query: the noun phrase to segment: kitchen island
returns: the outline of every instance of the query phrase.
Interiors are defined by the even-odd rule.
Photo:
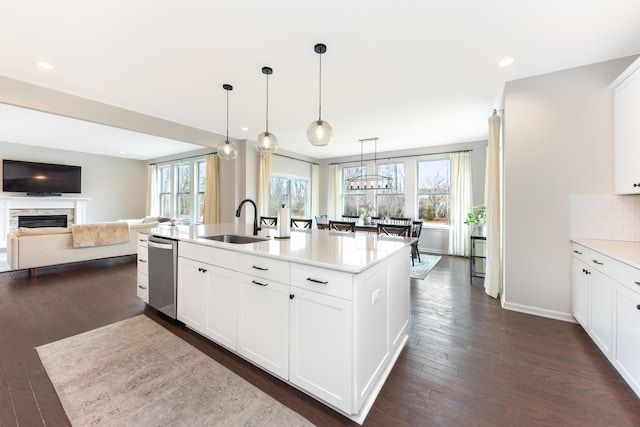
[[[340,233],[327,230],[292,230],[289,239],[275,239],[276,230],[265,228],[254,236],[251,224],[218,224],[210,225],[164,227],[148,230],[147,234],[178,240],[177,318],[190,328],[230,350],[359,423],[363,422],[407,340],[410,313],[409,298],[410,281],[409,268],[411,238],[385,237],[367,233]],[[223,235],[257,237],[260,241],[239,244],[213,240],[207,237]],[[143,238],[140,258],[145,258]]]

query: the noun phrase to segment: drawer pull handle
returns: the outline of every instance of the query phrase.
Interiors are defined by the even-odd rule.
[[[251,267],[254,269],[256,269],[262,271],[268,271],[268,268],[267,268],[256,266],[255,265]]]
[[[639,303],[636,307],[639,311],[640,309],[640,305]]]
[[[640,282],[636,282],[638,281],[634,282],[636,285],[640,286]]]
[[[584,254],[582,252],[575,250],[574,249],[574,253],[581,255]]]
[[[147,242],[147,239],[137,239],[141,242]]]
[[[207,271],[208,270],[200,267],[198,269],[199,272],[206,273]]]
[[[596,260],[592,260],[592,262],[598,265],[603,265],[605,264]]]
[[[146,289],[148,288],[140,285],[138,287],[141,289]]]
[[[257,285],[265,287],[269,285],[265,283],[261,283],[254,280],[252,280],[252,283]]]
[[[311,278],[312,277],[308,277],[306,280],[311,282],[324,285],[328,284],[328,281],[323,281]]]
[[[146,263],[148,261],[144,259],[139,259],[139,263],[140,262]]]

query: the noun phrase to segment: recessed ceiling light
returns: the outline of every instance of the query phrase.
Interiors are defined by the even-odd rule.
[[[247,131],[250,129],[246,126],[244,126],[240,129],[243,131]]]
[[[514,59],[510,57],[505,57],[499,62],[499,66],[504,67],[510,65],[514,62]]]
[[[37,65],[42,68],[50,70],[54,68],[51,64],[48,63],[43,61],[39,61],[38,63],[37,61]]]

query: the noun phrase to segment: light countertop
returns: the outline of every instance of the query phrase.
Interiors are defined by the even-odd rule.
[[[310,230],[292,229],[288,239],[275,239],[278,230],[271,228],[264,228],[258,232],[258,236],[269,240],[247,244],[233,244],[204,239],[203,236],[230,234],[252,236],[254,227],[250,224],[226,223],[222,224],[186,226],[163,226],[139,232],[147,234],[250,254],[269,257],[353,273],[361,272],[411,244],[414,238],[384,237],[371,233],[341,233],[333,231],[312,229]]]
[[[589,239],[573,238],[572,241],[583,246],[636,268],[640,270],[640,242],[622,241],[605,240]]]

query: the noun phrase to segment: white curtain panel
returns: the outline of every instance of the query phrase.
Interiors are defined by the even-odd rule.
[[[220,192],[219,187],[219,160],[217,154],[210,154],[206,156],[206,175],[204,201],[204,215],[203,222],[206,224],[216,224],[220,222],[220,205],[219,196]]]
[[[470,227],[464,223],[472,203],[472,178],[470,158],[469,152],[450,153],[450,175],[451,173],[450,203],[451,209],[449,217],[450,222],[449,233],[449,252],[451,255],[470,256]]]
[[[257,196],[258,216],[275,216],[277,212],[273,212],[273,215],[269,215],[270,182],[271,158],[271,153],[260,153],[260,159],[258,181],[258,191]]]
[[[159,199],[158,184],[156,176],[157,170],[156,165],[148,165],[148,182],[147,189],[146,212],[146,216],[159,216]]]
[[[320,191],[319,184],[319,165],[315,164],[311,164],[311,183],[310,181],[311,189],[311,194],[310,217],[313,218],[319,214],[319,195]]]
[[[484,282],[485,292],[496,299],[502,290],[502,265],[501,242],[500,173],[500,168],[499,164],[501,119],[495,112],[489,119],[489,133],[487,163],[487,180],[485,184],[486,192],[487,217],[486,236],[487,261],[486,266],[486,274]]]
[[[332,165],[329,165],[329,191],[328,210],[327,214],[329,218],[334,220],[342,218],[341,207],[342,184],[341,179],[342,175],[340,166],[336,164]]]

